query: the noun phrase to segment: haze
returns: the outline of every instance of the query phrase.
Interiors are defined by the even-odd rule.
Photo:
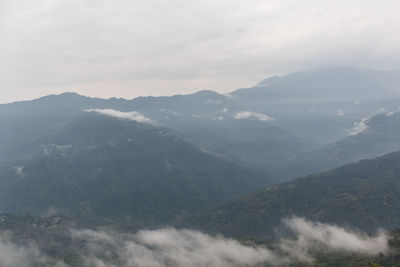
[[[182,94],[204,89],[226,92],[242,87],[252,86],[268,76],[324,67],[346,66],[379,69],[399,69],[400,56],[400,2],[395,0],[375,1],[369,0],[333,1],[300,0],[296,1],[280,0],[215,1],[203,0],[186,1],[180,0],[171,1],[155,0],[138,1],[76,0],[0,0],[0,73],[1,103],[70,91],[90,96],[107,97],[113,96],[131,98],[141,95],[161,95]]]

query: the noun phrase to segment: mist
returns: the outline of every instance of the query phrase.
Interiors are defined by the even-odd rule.
[[[3,74],[0,83],[2,94],[1,103],[66,91],[75,90],[82,94],[101,97],[119,96],[129,98],[142,95],[167,95],[192,92],[202,89],[213,89],[222,92],[229,92],[237,88],[248,87],[269,76],[303,70],[334,66],[348,66],[381,69],[399,69],[399,2],[394,0],[380,1],[338,1],[332,2],[304,0],[299,1],[255,0],[245,2],[239,1],[162,1],[158,0],[144,1],[71,1],[19,0],[21,1],[0,1],[0,35],[5,42],[0,43],[0,68]]]
[[[28,267],[40,265],[50,265],[56,267],[69,267],[62,262],[45,256],[44,255],[35,244],[28,244],[23,246],[19,246],[9,241],[7,237],[4,237],[4,232],[0,237],[0,266],[5,267],[16,267],[14,266],[23,267]]]
[[[290,238],[282,237],[267,247],[260,245],[244,244],[236,240],[220,236],[213,236],[198,231],[167,228],[156,230],[142,230],[135,234],[89,230],[87,229],[80,230],[72,229],[69,234],[73,244],[81,244],[76,255],[83,266],[106,267],[123,266],[128,267],[145,266],[154,267],[175,266],[179,267],[190,266],[200,267],[205,266],[258,266],[266,264],[274,266],[284,266],[288,264],[301,262],[312,263],[316,254],[345,253],[374,256],[380,253],[390,253],[388,242],[389,237],[383,230],[372,236],[353,230],[333,225],[309,221],[303,218],[293,217],[283,221],[282,226],[291,232]],[[35,264],[48,264],[52,266],[69,266],[63,262],[52,258],[40,251],[37,245],[17,246],[3,237],[0,241],[0,265],[4,267],[19,266],[26,267],[35,266]]]

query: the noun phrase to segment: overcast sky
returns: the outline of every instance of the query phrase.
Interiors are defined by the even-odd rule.
[[[348,66],[381,69],[400,69],[400,0],[394,0],[174,0],[0,0],[0,103],[69,91],[73,91],[86,95],[104,97],[113,96],[131,98],[141,95],[166,95],[193,92],[204,88],[226,93],[237,88],[251,86],[268,76],[302,70],[334,66]]]

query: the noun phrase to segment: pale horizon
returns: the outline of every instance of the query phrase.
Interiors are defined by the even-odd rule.
[[[0,103],[10,102],[69,91],[74,91],[87,96],[134,98],[138,96],[186,94],[200,90],[211,90],[223,93],[244,87],[250,87],[269,76],[313,69],[340,66],[379,69],[400,69],[400,17],[398,13],[400,2],[393,0],[383,2],[354,0],[350,1],[339,0],[334,2],[309,0],[293,1],[262,0],[240,1],[168,1],[154,0],[142,2],[131,2],[44,0],[0,1],[0,35],[4,41],[0,43],[0,92]]]

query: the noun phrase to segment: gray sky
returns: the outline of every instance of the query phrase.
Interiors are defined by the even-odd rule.
[[[267,76],[314,68],[336,66],[364,67],[378,69],[400,69],[400,0],[392,0],[189,0],[0,0],[0,103],[67,91],[73,91],[86,95],[104,97],[113,96],[131,98],[141,95],[166,95],[192,92],[202,89],[226,92],[242,87],[250,87]]]

